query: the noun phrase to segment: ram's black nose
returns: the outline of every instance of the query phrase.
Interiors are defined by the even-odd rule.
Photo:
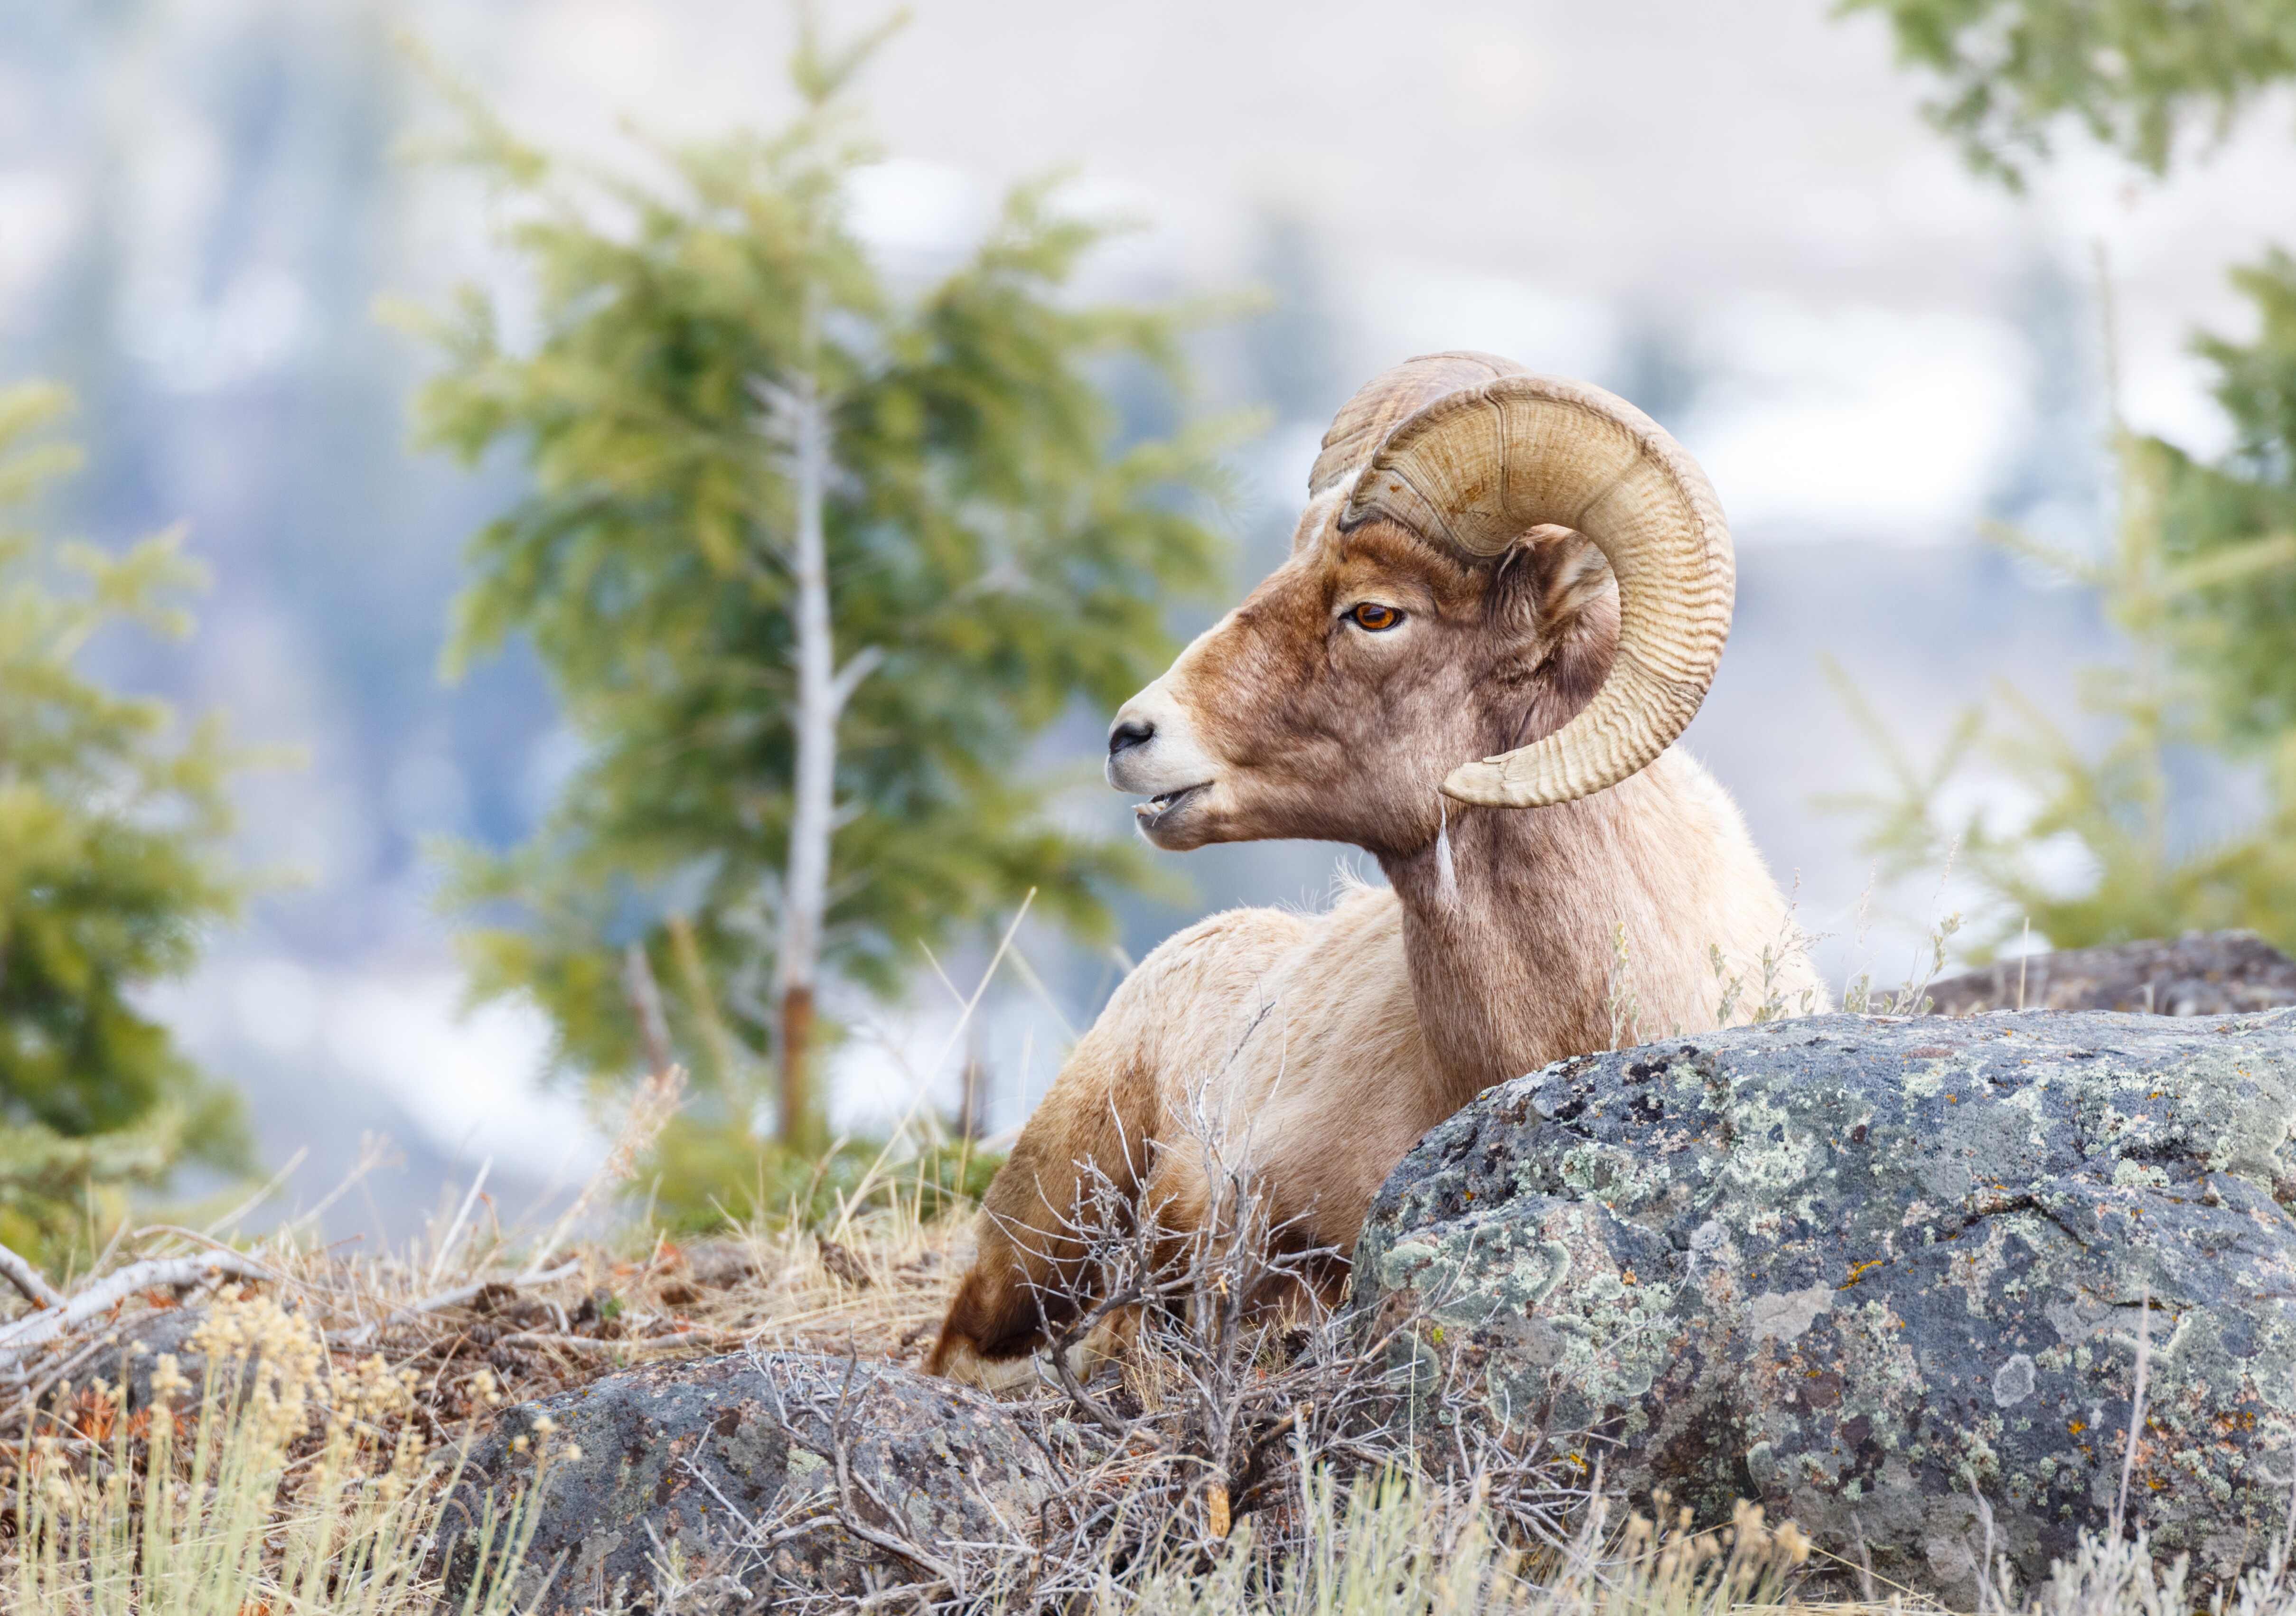
[[[1136,718],[1121,721],[1112,727],[1109,739],[1109,753],[1112,757],[1145,743],[1153,738],[1156,729],[1152,722]]]

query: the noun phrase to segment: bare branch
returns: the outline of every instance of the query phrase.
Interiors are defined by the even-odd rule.
[[[276,1283],[281,1277],[261,1265],[228,1251],[210,1251],[193,1256],[140,1261],[86,1286],[60,1308],[50,1307],[0,1328],[0,1356],[12,1361],[31,1348],[45,1343],[98,1317],[133,1295],[146,1290],[183,1288],[220,1276]]]
[[[1250,1161],[1198,1094],[1138,1175],[1082,1163],[1067,1212],[1014,1233],[1049,1276],[1035,1296],[1046,1347],[1036,1393],[1003,1403],[1047,1481],[1028,1513],[955,1540],[926,1538],[892,1497],[898,1488],[871,1436],[873,1382],[865,1365],[760,1357],[772,1412],[791,1446],[823,1459],[825,1474],[770,1519],[735,1521],[748,1582],[765,1582],[792,1610],[853,1609],[773,1568],[781,1546],[833,1530],[872,1561],[861,1605],[939,1612],[995,1609],[1036,1616],[1100,1604],[1112,1589],[1245,1552],[1266,1572],[1331,1550],[1330,1535],[1354,1530],[1332,1505],[1351,1488],[1409,1472],[1445,1538],[1495,1530],[1517,1549],[1565,1553],[1583,1538],[1598,1487],[1570,1452],[1592,1453],[1582,1436],[1557,1448],[1533,1410],[1495,1430],[1456,1339],[1435,1352],[1432,1377],[1414,1366],[1436,1338],[1427,1314],[1372,1322],[1330,1296],[1340,1252],[1309,1246],[1306,1229],[1276,1215]],[[1220,1541],[1248,1516],[1250,1533]]]
[[[832,711],[840,713],[861,682],[885,660],[882,648],[872,645],[864,647],[854,654],[836,674],[832,683],[830,702]]]
[[[30,1262],[4,1245],[0,1245],[0,1278],[4,1278],[23,1296],[37,1308],[61,1308],[66,1305],[66,1300]]]

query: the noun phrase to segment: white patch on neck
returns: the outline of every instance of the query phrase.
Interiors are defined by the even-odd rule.
[[[1438,873],[1438,892],[1440,902],[1447,909],[1456,906],[1458,892],[1454,859],[1447,832],[1447,803],[1439,791],[1439,834],[1436,849]]]

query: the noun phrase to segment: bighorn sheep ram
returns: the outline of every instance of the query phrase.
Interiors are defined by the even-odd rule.
[[[1711,951],[1732,975],[1759,980],[1797,1010],[1824,1002],[1784,902],[1728,795],[1673,742],[1695,714],[1718,663],[1734,603],[1734,562],[1721,510],[1702,470],[1656,423],[1613,395],[1481,354],[1447,353],[1414,359],[1378,377],[1346,404],[1324,441],[1289,559],[1115,717],[1106,769],[1111,785],[1150,799],[1135,811],[1147,838],[1166,849],[1275,837],[1350,842],[1377,857],[1390,887],[1355,890],[1322,915],[1248,908],[1215,915],[1168,939],[1133,972],[1075,1050],[988,1192],[977,1251],[928,1361],[931,1372],[990,1382],[1008,1377],[1089,1288],[1073,1226],[1087,1161],[1183,1229],[1203,1218],[1209,1193],[1201,1151],[1167,1148],[1192,1103],[1247,1127],[1259,1190],[1310,1244],[1349,1251],[1378,1185],[1423,1133],[1489,1084],[1613,1043],[1615,1010],[1630,998],[1644,1029],[1695,1031],[1752,1013],[1760,990],[1726,1010]]]

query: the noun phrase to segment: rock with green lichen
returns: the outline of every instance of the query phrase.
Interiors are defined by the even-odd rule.
[[[2185,1021],[2102,1013],[1998,1014],[1951,1022],[1834,1014],[1572,1059],[1490,1090],[1424,1137],[1380,1192],[1356,1251],[1356,1300],[1391,1325],[1422,1315],[1394,1343],[1402,1385],[1433,1382],[1413,1360],[1437,1355],[1463,1371],[1492,1419],[1587,1435],[1578,1451],[1640,1503],[1661,1489],[1712,1521],[1751,1497],[1856,1564],[1861,1541],[1875,1575],[1971,1606],[1987,1530],[2028,1581],[2045,1578],[2083,1529],[2109,1530],[2120,1500],[2140,1347],[2146,1384],[2125,1511],[2164,1555],[2187,1552],[2204,1582],[2224,1579],[2260,1553],[2287,1519],[2296,1446],[2296,1011]]]
[[[751,1608],[792,1595],[860,1598],[879,1584],[931,1582],[961,1545],[1024,1538],[1049,1490],[1046,1462],[1017,1423],[984,1395],[893,1367],[804,1354],[761,1352],[639,1367],[507,1411],[470,1456],[441,1535],[440,1566],[450,1606],[459,1608],[484,1571],[481,1542],[508,1543],[512,1512],[530,1509],[531,1536],[514,1580],[515,1608],[544,1613],[611,1609]],[[532,1497],[538,1461],[542,1491]]]
[[[2228,931],[2000,959],[1987,966],[1931,983],[1926,990],[1936,1013],[1956,1017],[2003,1009],[2109,1010],[2186,1017],[2259,1012],[2296,1005],[2296,963],[2249,931]]]

